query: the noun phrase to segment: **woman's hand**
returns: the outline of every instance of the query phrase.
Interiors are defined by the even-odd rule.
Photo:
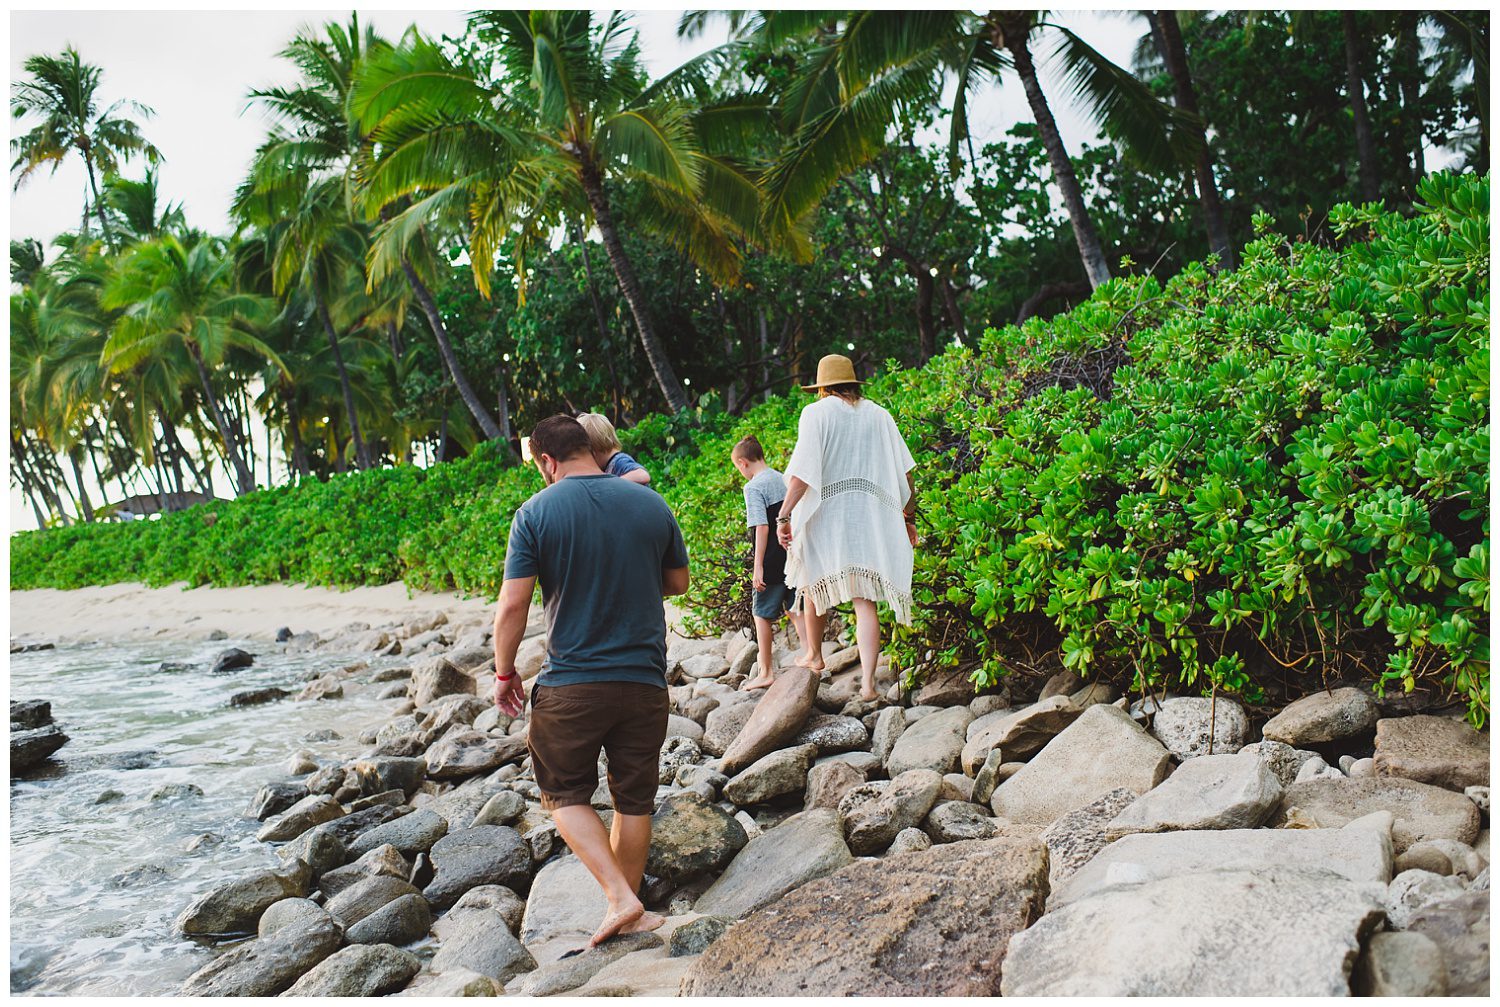
[[[789,548],[792,542],[792,532],[790,522],[780,522],[777,526],[777,534],[778,542],[785,548]]]

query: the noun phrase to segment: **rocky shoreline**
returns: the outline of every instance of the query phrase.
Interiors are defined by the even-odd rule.
[[[340,762],[297,753],[246,809],[285,866],[241,877],[200,895],[176,919],[180,933],[225,946],[180,992],[207,995],[1218,995],[1485,995],[1488,991],[1488,737],[1447,716],[1394,716],[1362,688],[1342,688],[1300,699],[1260,725],[1237,702],[1181,697],[1133,703],[1063,674],[1023,698],[1024,682],[979,697],[956,675],[905,694],[882,667],[883,701],[860,702],[853,649],[832,654],[826,679],[789,665],[763,694],[737,691],[755,657],[748,639],[669,640],[671,711],[643,901],[668,917],[662,930],[618,938],[576,955],[604,912],[602,895],[541,810],[525,747],[526,719],[504,717],[492,704],[493,665],[488,623],[434,617],[377,628],[358,624],[328,638],[284,633],[282,648],[400,654],[411,666],[372,673],[358,664],[313,676],[297,698],[337,700],[349,680],[384,688],[392,713]],[[519,656],[523,678],[539,673],[543,642],[534,622]],[[594,805],[609,820],[603,765]]]

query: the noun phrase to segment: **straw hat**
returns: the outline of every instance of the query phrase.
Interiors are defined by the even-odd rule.
[[[812,384],[802,386],[804,390],[813,391],[826,386],[846,384],[861,384],[857,377],[852,360],[847,356],[836,354],[830,354],[821,358],[818,365],[816,381]]]

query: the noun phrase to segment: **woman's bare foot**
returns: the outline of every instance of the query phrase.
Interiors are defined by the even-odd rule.
[[[860,692],[860,699],[866,702],[874,702],[879,700],[880,694],[876,691],[862,688]]]
[[[761,689],[767,688],[775,682],[774,676],[766,673],[761,673],[745,681],[740,687],[740,691],[755,691]]]
[[[802,667],[821,673],[825,670],[825,663],[821,657],[814,659],[810,654],[802,654],[796,659],[795,664]]]
[[[628,932],[626,928],[643,919],[646,914],[644,906],[637,900],[633,905],[610,911],[598,929],[590,939],[589,946],[594,947],[619,933]]]
[[[648,911],[635,921],[620,928],[618,934],[623,934],[652,931],[661,927],[665,922],[665,917],[657,913]]]

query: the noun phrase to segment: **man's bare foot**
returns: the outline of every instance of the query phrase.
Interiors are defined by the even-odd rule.
[[[741,691],[755,691],[761,689],[767,688],[773,684],[775,680],[773,675],[763,673],[745,681],[740,687]]]
[[[643,905],[637,901],[631,906],[607,914],[604,920],[589,942],[590,947],[597,946],[618,933],[625,932],[625,928],[639,921],[646,915]]]
[[[652,931],[661,927],[665,922],[665,917],[657,913],[647,911],[634,922],[621,927],[618,933],[623,934]]]

